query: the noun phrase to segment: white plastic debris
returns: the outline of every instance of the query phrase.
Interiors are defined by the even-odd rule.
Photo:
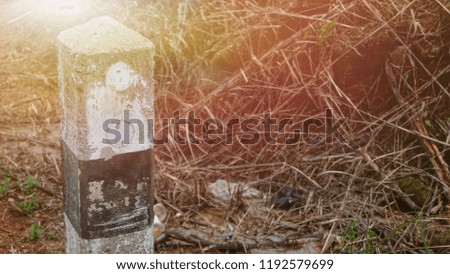
[[[221,200],[226,201],[230,201],[239,191],[244,199],[252,199],[263,198],[263,193],[256,189],[251,187],[244,183],[231,183],[224,180],[217,180],[216,182],[208,186],[210,193],[215,197]]]
[[[154,214],[155,212],[154,219],[154,224],[153,222],[154,228],[154,239],[157,239],[165,230],[164,222],[167,216],[167,211],[163,204],[158,203],[154,205]]]

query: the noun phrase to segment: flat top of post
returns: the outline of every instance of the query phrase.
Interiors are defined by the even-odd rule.
[[[64,31],[59,34],[58,39],[59,41],[73,51],[82,54],[90,54],[105,53],[120,52],[128,50],[144,48],[154,48],[153,44],[147,39],[135,31],[131,29],[114,19],[108,16],[103,16],[91,20],[84,24],[73,27]]]

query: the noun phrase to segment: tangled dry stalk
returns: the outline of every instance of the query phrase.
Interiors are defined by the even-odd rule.
[[[450,110],[449,106],[450,38],[449,2],[441,0],[430,1],[414,0],[392,1],[321,0],[313,1],[164,1],[143,1],[117,3],[115,7],[97,3],[89,17],[108,12],[153,41],[157,48],[155,79],[157,83],[156,112],[156,137],[163,131],[162,118],[170,118],[175,110],[185,113],[194,109],[200,117],[227,120],[233,117],[262,117],[269,108],[275,118],[294,118],[294,123],[285,129],[288,134],[309,117],[322,117],[326,108],[331,108],[336,118],[348,117],[342,131],[348,142],[314,145],[303,143],[288,145],[260,143],[247,147],[237,142],[233,145],[177,144],[170,129],[169,144],[156,146],[157,200],[169,208],[169,227],[182,227],[212,235],[231,232],[227,241],[251,244],[268,242],[298,241],[308,235],[317,245],[317,251],[329,253],[344,252],[409,253],[448,252],[450,245],[449,169],[450,155]],[[60,162],[58,149],[57,82],[54,37],[64,26],[46,26],[41,28],[30,23],[4,25],[8,34],[1,39],[1,81],[2,88],[1,165],[9,169],[17,185],[8,198],[19,199],[19,182],[29,175],[41,178],[43,190],[37,200],[41,206],[37,213],[45,231],[58,231],[54,249],[25,248],[32,251],[61,252],[62,233]],[[230,202],[221,202],[210,196],[205,187],[219,178],[234,182],[245,182],[265,193],[264,199],[249,201],[237,194]],[[300,190],[302,201],[288,210],[274,209],[270,197],[285,185]],[[158,248],[163,252],[206,252],[201,243],[212,242],[206,239],[197,243],[180,244],[177,240],[164,241]],[[23,233],[7,230],[19,239]],[[1,198],[2,204],[8,200],[6,196]]]

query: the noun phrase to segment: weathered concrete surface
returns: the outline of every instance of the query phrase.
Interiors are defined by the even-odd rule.
[[[62,32],[58,37],[58,65],[60,86],[61,140],[64,177],[64,185],[66,236],[66,252],[71,253],[151,253],[153,248],[152,226],[153,218],[153,145],[147,134],[150,130],[147,121],[154,118],[153,99],[153,65],[154,47],[152,43],[137,33],[109,17],[101,17]],[[121,135],[119,141],[110,141],[118,136],[106,132],[111,128]],[[130,128],[128,142],[124,135],[126,126]],[[104,121],[115,119],[113,124]]]
[[[105,144],[101,142],[107,136],[102,126],[107,119],[116,119],[123,120],[125,110],[129,110],[131,119],[139,119],[144,122],[144,132],[149,133],[147,119],[154,119],[153,65],[154,48],[153,44],[137,33],[131,30],[109,17],[101,17],[92,20],[87,23],[62,32],[58,37],[58,45],[61,117],[61,137],[80,160],[87,160],[109,158],[113,155],[144,150],[152,147],[152,141],[145,137],[143,143],[139,143],[139,134],[132,134],[130,144]],[[123,132],[124,122],[116,126]],[[132,128],[137,130],[137,125]]]
[[[64,217],[66,228],[66,253],[73,254],[139,254],[146,253],[150,254],[153,253],[153,226],[146,229],[131,233],[116,236],[109,238],[92,239],[88,240],[81,238],[64,213]]]

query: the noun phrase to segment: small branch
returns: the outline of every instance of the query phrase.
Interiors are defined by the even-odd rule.
[[[35,187],[40,190],[50,195],[51,196],[53,196],[59,199],[59,200],[63,200],[63,197],[59,194],[51,190],[38,185],[35,186]]]
[[[313,239],[317,239],[322,237],[324,235],[309,235],[303,236],[293,239],[277,242],[253,243],[245,243],[234,241],[232,242],[218,243],[207,240],[208,235],[204,233],[188,229],[180,228],[169,228],[164,233],[165,235],[157,239],[157,244],[170,238],[179,240],[196,245],[199,245],[203,248],[208,251],[233,252],[239,252],[243,251],[245,252],[251,249],[255,249],[267,247],[284,247],[297,245],[302,244],[309,242]]]
[[[1,227],[0,226],[0,230],[7,233],[11,235],[14,235],[14,233]]]

